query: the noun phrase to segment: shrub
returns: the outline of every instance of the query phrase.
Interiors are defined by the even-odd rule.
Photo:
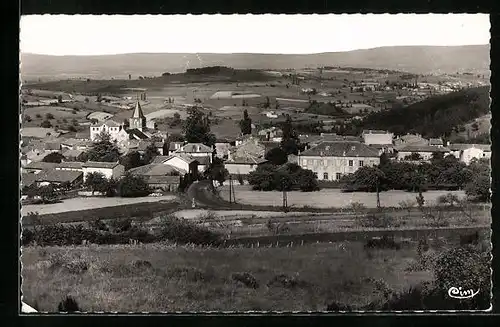
[[[284,274],[279,274],[281,275],[276,275],[274,278],[269,281],[267,285],[270,286],[276,286],[274,285],[280,286],[291,289],[305,287],[309,286],[309,283],[303,280],[297,279],[298,278],[288,276]]]
[[[364,246],[365,249],[392,249],[399,250],[401,247],[401,245],[395,241],[393,237],[390,237],[386,235],[385,235],[380,238],[381,239],[375,238],[371,239],[366,242]]]
[[[122,197],[136,197],[147,196],[151,191],[148,185],[145,180],[141,177],[127,174],[120,181],[118,185],[118,194]]]
[[[257,289],[259,286],[259,284],[256,278],[249,273],[245,272],[243,273],[233,273],[231,277],[235,281],[240,283],[249,288]]]
[[[52,125],[49,120],[44,120],[40,125],[40,127],[45,128],[51,128],[52,126]]]
[[[70,296],[66,296],[66,298],[61,301],[58,305],[58,311],[61,312],[77,312],[81,311],[75,299],[74,299]]]
[[[132,226],[132,222],[130,218],[126,218],[124,219],[115,219],[110,222],[110,226],[112,227],[114,231],[118,233],[123,232],[129,231],[130,230]]]
[[[238,174],[237,179],[240,185],[244,185],[244,180],[242,175],[240,174]]]
[[[221,244],[222,238],[220,234],[207,228],[195,224],[186,220],[171,216],[162,218],[162,226],[160,234],[160,238],[166,240],[186,244],[190,243],[202,245],[217,245]]]
[[[51,113],[46,113],[45,118],[48,120],[54,119],[55,118],[53,114]]]
[[[359,221],[360,225],[364,227],[376,228],[380,228],[397,227],[395,226],[399,224],[396,224],[395,219],[393,216],[382,213],[377,213],[379,214],[369,214],[364,217],[360,218]]]
[[[38,113],[34,116],[39,119],[42,118],[41,114]]]

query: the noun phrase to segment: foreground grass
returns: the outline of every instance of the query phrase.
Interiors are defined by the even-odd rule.
[[[329,303],[333,301],[354,306],[361,306],[384,297],[387,290],[398,292],[425,281],[433,280],[432,272],[423,268],[409,272],[407,268],[415,265],[418,256],[415,248],[396,250],[377,250],[365,251],[361,242],[344,242],[329,244],[317,244],[292,248],[242,248],[224,249],[152,244],[147,245],[123,246],[31,247],[23,248],[22,259],[22,289],[25,302],[44,312],[56,311],[58,302],[67,295],[74,296],[83,312],[122,312],[223,311],[273,310],[278,311],[324,311]],[[282,273],[301,282],[299,286],[292,288],[281,285],[268,285],[269,281]],[[254,289],[233,280],[232,274],[246,272],[254,276],[260,286]]]

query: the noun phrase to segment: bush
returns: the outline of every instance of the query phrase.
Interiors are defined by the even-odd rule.
[[[53,114],[51,113],[46,113],[45,118],[47,119],[45,120],[50,120],[55,118]]]
[[[148,185],[145,180],[141,177],[127,174],[120,181],[118,185],[118,194],[122,197],[138,197],[150,195],[151,191]]]
[[[40,127],[45,128],[51,128],[52,126],[52,125],[49,120],[44,120],[40,125]]]
[[[161,239],[184,244],[190,244],[188,243],[203,245],[220,245],[222,241],[222,236],[216,232],[183,219],[172,216],[162,218],[162,226],[160,234]]]
[[[360,218],[359,221],[360,225],[364,227],[375,228],[380,228],[397,227],[398,223],[397,225],[393,216],[386,214],[382,213],[378,213],[376,214],[369,214],[364,217]]]
[[[127,218],[123,219],[116,219],[111,221],[110,225],[116,233],[124,232],[129,231],[132,227],[132,221],[130,218]]]
[[[309,283],[303,280],[297,279],[298,278],[288,276],[284,274],[280,274],[271,279],[267,285],[270,286],[282,286],[282,287],[291,289],[298,288],[306,287],[310,285]]]

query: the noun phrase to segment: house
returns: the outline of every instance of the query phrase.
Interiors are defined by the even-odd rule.
[[[119,164],[119,162],[98,162],[88,161],[82,164],[82,170],[84,175],[83,177],[85,181],[88,174],[98,172],[104,175],[108,179],[113,178],[118,179],[124,175],[124,170],[125,170],[123,165]]]
[[[366,145],[392,145],[393,143],[393,138],[394,134],[386,131],[380,130],[364,130],[362,133],[363,140]]]
[[[62,162],[55,167],[56,170],[61,170],[78,171],[83,172],[83,162],[73,161],[69,161],[67,162]]]
[[[227,160],[226,160],[224,164],[230,175],[247,175],[251,172],[256,170],[258,166],[263,164],[268,161],[262,157],[256,157],[249,154],[245,154],[247,155],[236,157],[231,157]]]
[[[448,147],[450,150],[450,154],[454,155],[457,158],[464,163],[469,164],[474,158],[479,159],[483,158],[490,159],[491,157],[491,145],[485,144],[449,144]]]
[[[67,161],[77,161],[83,157],[84,151],[75,149],[70,149],[72,150],[67,150],[62,153],[62,154]]]
[[[440,138],[430,138],[429,141],[429,145],[432,146],[443,147],[444,145],[443,140]]]
[[[168,153],[167,153],[163,155],[171,155],[178,150],[184,145],[184,142],[170,142],[169,144]]]
[[[137,147],[137,151],[142,154],[144,153],[146,149],[150,144],[154,144],[155,147],[160,155],[164,155],[163,150],[164,142],[155,142],[153,143],[142,140],[138,143]]]
[[[81,140],[82,139],[70,138],[69,139],[65,139],[61,141],[61,147],[63,151],[66,150],[80,150],[84,151],[88,149],[90,147],[91,143],[92,142]]]
[[[45,170],[52,169],[56,168],[59,164],[58,163],[44,162],[37,162],[33,161],[35,162],[31,162],[24,167],[22,169],[23,172],[30,173],[38,174],[43,171]]]
[[[62,147],[60,142],[46,142],[45,145],[45,150],[47,151],[54,152],[58,152],[62,150]]]
[[[194,173],[203,172],[206,167],[207,166],[199,167],[199,161],[195,157],[188,155],[180,153],[175,153],[170,156],[158,156],[153,159],[152,164],[159,164],[170,165],[178,170],[183,173],[189,173],[193,174]]]
[[[397,150],[397,160],[405,160],[414,153],[418,153],[423,161],[427,161],[431,159],[434,153],[441,153],[445,156],[451,152],[448,148],[435,146],[425,145],[408,145],[403,147],[402,147]]]
[[[83,180],[83,171],[63,170],[53,169],[49,169],[43,171],[36,175],[36,179],[35,183],[39,186],[43,186],[51,184],[56,185],[65,184],[67,183],[73,187],[77,186],[82,184]]]
[[[429,145],[429,144],[428,140],[424,138],[419,134],[408,134],[395,138],[394,142],[395,148],[396,151],[409,145],[420,146],[424,146]]]
[[[195,158],[195,159],[206,160],[204,159],[199,159],[202,158],[209,158],[209,165],[212,161],[212,157],[214,150],[212,147],[209,147],[201,143],[189,143],[182,146],[177,150],[173,153],[176,154],[183,154],[188,155]]]
[[[257,138],[253,137],[248,137],[241,143],[229,149],[228,156],[228,160],[231,160],[231,158],[244,158],[248,157],[255,158],[263,158],[266,152],[266,148]]]
[[[170,165],[153,163],[147,165],[134,168],[129,170],[129,173],[135,176],[139,176],[143,178],[148,184],[151,188],[156,189],[160,189],[164,191],[176,191],[179,185],[180,180],[180,176],[187,172]]]
[[[269,128],[261,130],[258,132],[258,136],[267,141],[273,141],[280,142],[282,138],[283,134],[282,130],[274,126]]]
[[[81,131],[76,133],[74,138],[78,140],[81,140],[86,141],[90,140],[91,135],[90,130],[84,130],[86,131]]]
[[[216,157],[223,159],[227,159],[227,155],[229,150],[231,147],[231,143],[227,142],[217,142],[216,144],[215,142],[215,147]]]
[[[90,127],[90,141],[94,141],[98,140],[101,133],[105,133],[109,134],[111,140],[119,142],[122,142],[128,139],[129,137],[128,133],[125,130],[123,124],[118,123],[112,120],[109,120],[99,123],[92,124]]]
[[[360,167],[367,166],[374,166],[380,163],[379,151],[358,141],[323,141],[318,145],[303,152],[298,154],[298,162],[301,167],[313,171],[319,180],[338,180],[344,175],[356,172]]]

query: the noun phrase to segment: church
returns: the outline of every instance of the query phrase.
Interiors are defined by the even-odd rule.
[[[110,135],[111,139],[120,143],[132,139],[144,140],[149,138],[152,136],[147,132],[148,128],[146,118],[142,110],[139,100],[137,100],[132,116],[129,120],[129,125],[127,129],[123,123],[118,123],[112,120],[108,120],[103,122],[94,124],[90,126],[90,137],[91,141],[97,140],[102,131]],[[148,129],[152,129],[150,125]]]

